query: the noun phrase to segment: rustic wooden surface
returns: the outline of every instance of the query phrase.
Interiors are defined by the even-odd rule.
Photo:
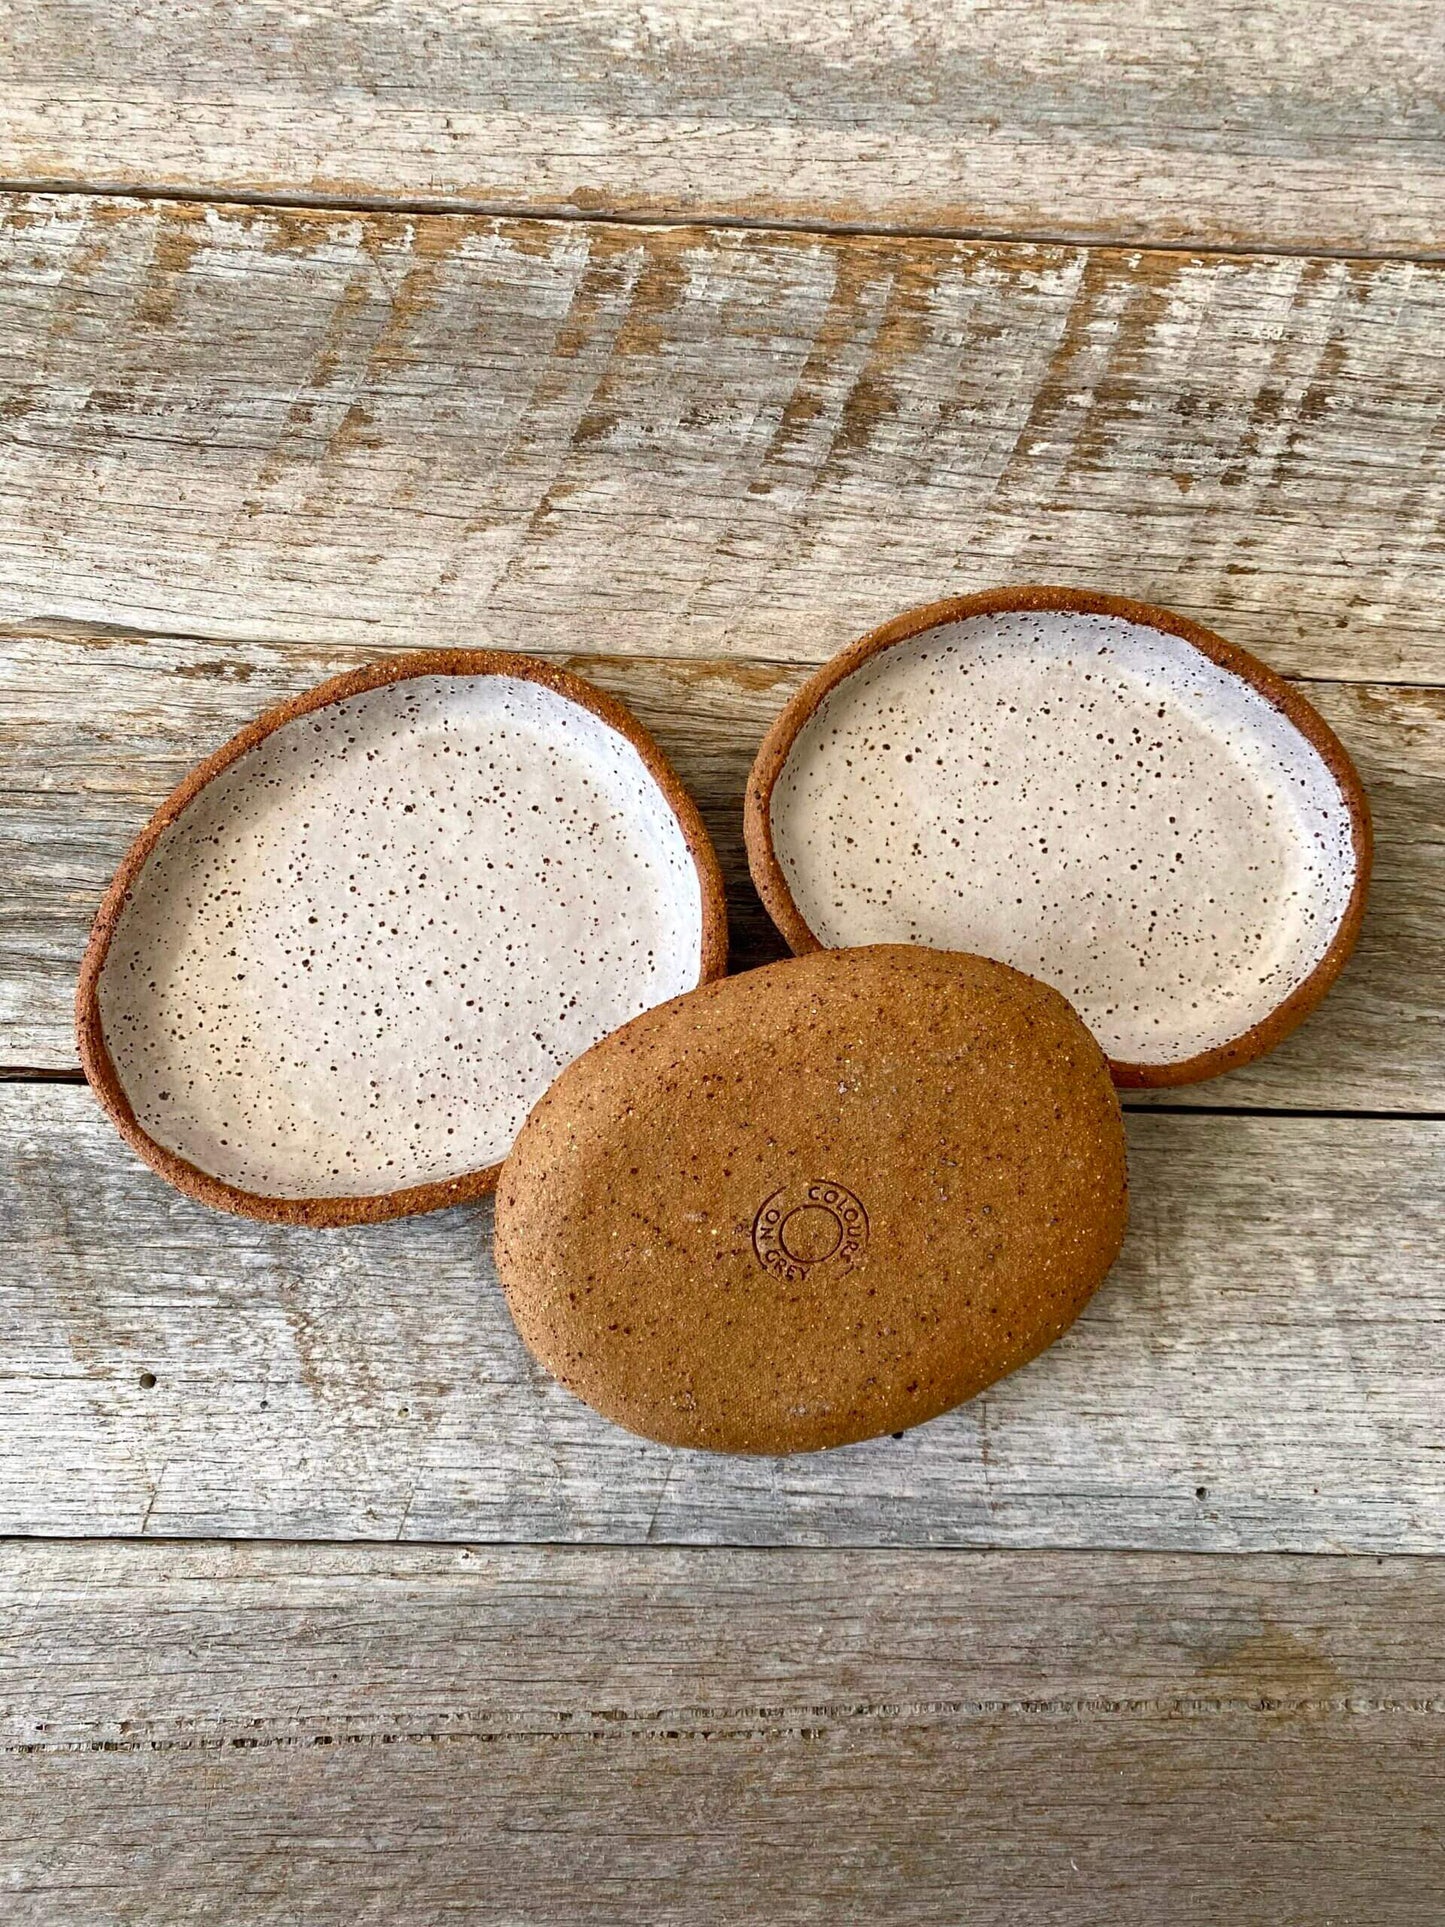
[[[1445,265],[825,235],[20,196],[0,201],[0,380],[7,394],[0,527],[0,622],[77,621],[224,639],[414,645],[421,639],[597,653],[762,657],[815,662],[903,606],[1006,579],[1050,579],[1133,592],[1205,619],[1291,674],[1378,681],[1445,680],[1442,390],[1445,386]]]
[[[12,1867],[7,1920],[495,1921],[1004,1922],[1216,1923],[1437,1922],[1445,1764],[1437,1740],[1445,1646],[1445,1570],[1439,1562],[932,1554],[238,1547],[80,1547],[35,1543],[0,1547],[0,1619],[19,1700],[0,1720],[0,1849]]]
[[[1142,1114],[1130,1118],[1133,1219],[1122,1261],[1077,1326],[1040,1361],[949,1416],[896,1439],[781,1462],[680,1452],[634,1440],[560,1390],[520,1347],[495,1284],[487,1207],[326,1234],[215,1216],[170,1191],[123,1148],[83,1087],[0,1084],[0,1260],[13,1286],[0,1301],[8,1376],[0,1406],[0,1513],[27,1533],[446,1540],[872,1544],[1445,1551],[1439,1418],[1445,1269],[1438,1205],[1445,1122]]]
[[[392,0],[362,7],[14,0],[0,8],[0,1107],[0,1892],[7,1922],[579,1921],[1430,1922],[1441,1918],[1445,1331],[1445,795],[1445,31],[1428,0],[1037,4],[1039,0],[728,0],[720,7]],[[738,803],[753,744],[812,663],[910,601],[1026,578],[1118,589],[1186,610],[1298,677],[1358,758],[1377,817],[1377,888],[1358,958],[1318,1016],[1271,1058],[1215,1085],[1130,1101],[1135,1220],[1122,1264],[1074,1332],[1026,1372],[916,1434],[801,1461],[721,1461],[632,1441],[563,1396],[521,1352],[494,1287],[485,1210],[321,1236],[209,1217],[135,1164],[77,1085],[67,1006],[83,933],[122,847],[185,767],[268,702],[380,652],[444,642],[524,647],[571,662],[637,706],[700,797],[728,868],[739,966],[779,949],[743,875]]]
[[[1268,242],[1316,250],[1440,249],[1445,233],[1445,38],[1433,0],[1373,0],[1367,8],[1319,0],[1153,0],[1144,16],[1133,0],[1074,0],[1061,14],[1025,0],[963,6],[952,0],[685,0],[642,10],[624,1],[498,0],[467,8],[435,0],[311,0],[299,11],[250,3],[139,5],[135,0],[13,0],[0,15],[0,147],[8,182],[83,182],[358,199],[898,226],[1197,244]]]

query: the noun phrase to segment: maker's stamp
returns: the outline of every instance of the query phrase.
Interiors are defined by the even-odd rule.
[[[820,1269],[841,1275],[855,1268],[867,1249],[869,1220],[861,1200],[845,1186],[827,1179],[812,1179],[788,1185],[770,1195],[757,1210],[753,1225],[753,1245],[759,1264],[785,1282],[798,1283]]]

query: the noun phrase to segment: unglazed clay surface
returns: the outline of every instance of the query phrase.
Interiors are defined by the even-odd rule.
[[[1315,747],[1256,688],[1216,665],[1183,639],[1116,616],[1027,610],[968,617],[882,650],[835,687],[801,729],[772,792],[770,825],[776,854],[800,915],[824,946],[908,942],[993,956],[1056,986],[1073,1002],[1111,1058],[1166,1066],[1218,1047],[1266,1018],[1319,963],[1346,914],[1356,869],[1349,811],[1336,779]]]
[[[562,1383],[614,1420],[670,1445],[768,1454],[819,1449],[919,1425],[1032,1359],[1070,1325],[1118,1255],[1128,1209],[1121,1109],[1104,1058],[1076,1012],[1054,991],[991,960],[909,945],[822,951],[739,974],[653,1010],[597,1045],[558,1079],[528,1118],[497,1185],[497,1270],[522,1338]]]
[[[138,1122],[159,1142],[225,1183],[282,1199],[375,1193],[456,1176],[501,1160],[531,1106],[561,1068],[617,1025],[698,982],[703,910],[697,871],[674,810],[632,744],[591,711],[535,681],[498,675],[420,675],[296,716],[222,771],[164,833],[137,878],[99,979],[99,1004],[107,1045]]]

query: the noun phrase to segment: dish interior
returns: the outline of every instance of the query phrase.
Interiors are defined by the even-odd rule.
[[[1319,750],[1251,684],[1218,666],[1181,638],[1113,616],[1028,611],[973,616],[880,651],[829,692],[795,739],[771,796],[773,848],[801,916],[825,947],[901,941],[976,952],[1005,961],[1063,990],[1115,1061],[1166,1066],[1228,1043],[1268,1016],[1318,965],[1345,915],[1357,866],[1348,807]]]
[[[504,1157],[529,1109],[561,1068],[617,1025],[699,981],[703,910],[698,874],[675,812],[634,746],[591,711],[535,681],[503,675],[437,675],[390,684],[289,720],[205,786],[150,853],[119,920],[97,988],[105,1043],[139,1123],[159,1142],[217,1178],[252,1193],[284,1198],[376,1195],[485,1168]]]

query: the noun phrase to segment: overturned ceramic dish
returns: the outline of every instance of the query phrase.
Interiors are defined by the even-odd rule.
[[[334,679],[269,712],[193,771],[155,815],[124,860],[99,913],[82,969],[77,1002],[79,1046],[87,1076],[124,1137],[165,1178],[206,1203],[260,1219],[331,1225],[388,1218],[457,1202],[488,1191],[524,1117],[560,1069],[620,1023],[724,971],[727,921],[717,864],[698,813],[654,743],[621,705],[572,675],[528,658],[484,650],[414,654]]]
[[[905,945],[829,951],[748,971],[645,1013],[571,1064],[532,1111],[501,1174],[496,1221],[497,1270],[523,1340],[562,1383],[614,1421],[662,1442],[728,1452],[779,1453],[818,1449],[906,1428],[935,1416],[1035,1357],[1072,1323],[1118,1254],[1127,1214],[1125,1143],[1118,1100],[1096,1041],[1059,993],[995,961]]]
[[[1181,1085],[1233,1068],[1269,1050],[1318,1004],[1350,955],[1363,915],[1372,852],[1368,804],[1347,753],[1311,704],[1258,660],[1184,617],[1119,598],[1056,588],[1015,588],[946,601],[907,613],[844,650],[796,695],[764,739],[747,788],[746,833],[751,870],[766,907],[794,951],[889,942],[982,952],[1059,988],[1092,1028],[1120,1085]]]

